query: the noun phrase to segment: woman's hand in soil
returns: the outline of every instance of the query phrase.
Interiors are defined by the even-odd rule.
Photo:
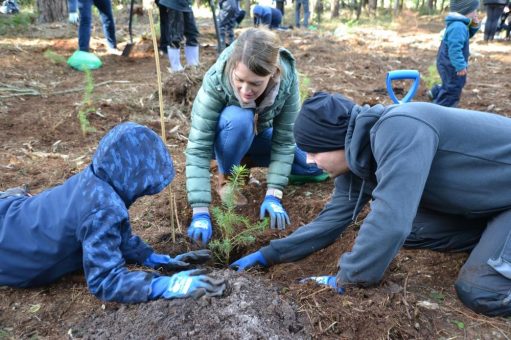
[[[222,295],[226,288],[226,283],[224,279],[215,279],[205,274],[206,270],[191,270],[178,273],[170,277],[166,276],[157,277],[152,280],[151,287],[151,291],[148,298],[152,300],[159,298],[170,299],[191,297],[195,299],[199,298],[204,295],[213,297]]]
[[[313,277],[308,277],[301,280],[300,281],[301,284],[303,284],[311,281],[316,283],[322,285],[328,286],[334,289],[339,294],[343,294],[345,290],[341,287],[338,287],[336,283],[336,277],[334,276],[311,276]]]
[[[197,242],[201,241],[204,245],[208,243],[211,238],[212,234],[212,226],[211,219],[209,213],[198,213],[193,215],[191,223],[188,229],[188,236]]]
[[[156,253],[152,253],[143,263],[143,265],[156,269],[162,268],[166,270],[172,270],[174,271],[179,270],[190,269],[190,264],[182,260],[177,257],[174,259],[168,255],[160,254]]]
[[[192,251],[185,253],[179,255],[175,257],[175,260],[177,260],[192,264],[203,264],[207,262],[212,259],[212,254],[210,250],[206,249],[199,249],[201,250]]]
[[[260,219],[263,219],[267,212],[270,216],[270,227],[273,229],[277,228],[283,231],[290,222],[288,215],[281,203],[280,199],[272,195],[266,195],[260,209]]]
[[[236,270],[240,272],[255,266],[259,265],[267,268],[268,264],[262,253],[259,251],[256,252],[248,255],[242,258],[241,258],[230,265],[230,268]]]

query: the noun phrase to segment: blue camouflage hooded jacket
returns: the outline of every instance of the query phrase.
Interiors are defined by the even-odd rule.
[[[30,287],[48,284],[66,274],[83,268],[89,290],[101,300],[130,303],[147,301],[154,274],[148,272],[127,270],[125,263],[141,263],[154,251],[137,236],[132,235],[128,212],[129,206],[139,197],[158,193],[170,183],[174,176],[172,160],[164,144],[158,135],[146,127],[133,123],[124,123],[114,128],[101,140],[91,165],[59,185],[34,196],[0,198],[0,284],[16,287]]]

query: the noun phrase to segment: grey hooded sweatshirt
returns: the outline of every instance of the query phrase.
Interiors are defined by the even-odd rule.
[[[492,215],[511,208],[511,119],[488,113],[444,107],[428,103],[407,103],[402,105],[365,107],[355,106],[352,111],[346,139],[346,155],[350,172],[336,178],[334,192],[331,199],[316,219],[298,229],[286,238],[271,241],[270,245],[260,250],[269,264],[294,261],[304,257],[334,242],[352,221],[352,217],[372,198],[371,211],[363,223],[351,251],[343,254],[340,259],[337,282],[342,285],[351,284],[372,285],[381,280],[385,271],[404,243],[411,231],[413,222],[419,207],[468,218],[478,218]]]

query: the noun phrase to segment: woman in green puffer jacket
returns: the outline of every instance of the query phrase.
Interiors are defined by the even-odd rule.
[[[290,173],[308,178],[312,181],[324,180],[329,177],[315,166],[306,164],[304,152],[296,150],[292,130],[294,121],[300,108],[300,100],[295,61],[290,52],[280,46],[278,35],[266,29],[251,28],[244,31],[235,42],[220,55],[217,61],[207,72],[192,108],[192,123],[186,153],[186,170],[188,199],[193,209],[193,218],[187,233],[190,237],[205,244],[209,241],[212,235],[212,225],[208,207],[211,202],[210,164],[213,154],[218,164],[218,180],[217,191],[223,200],[229,190],[227,179],[233,166],[245,162],[252,166],[268,167],[267,184],[268,188],[260,210],[260,217],[270,216],[272,228],[284,229],[290,221],[281,203],[283,189],[287,184]],[[239,206],[247,203],[246,198],[238,194],[236,201]]]

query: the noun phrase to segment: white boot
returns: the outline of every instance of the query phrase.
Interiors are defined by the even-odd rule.
[[[173,48],[169,46],[167,48],[168,52],[168,56],[170,64],[170,71],[173,72],[180,72],[184,70],[184,69],[181,64],[180,57],[180,49],[178,48]]]
[[[185,56],[187,63],[188,66],[199,66],[199,46],[185,46]]]

